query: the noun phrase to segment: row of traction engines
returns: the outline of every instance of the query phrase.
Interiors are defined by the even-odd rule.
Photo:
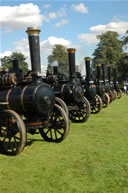
[[[32,71],[31,69],[25,76],[23,70],[19,68],[18,60],[12,61],[13,67],[10,71],[6,72],[4,70],[0,72],[0,151],[6,154],[13,155],[17,155],[24,149],[27,138],[27,133],[34,134],[40,133],[43,139],[50,142],[61,142],[68,136],[70,121],[77,123],[86,122],[90,116],[91,113],[95,114],[101,111],[102,107],[105,107],[116,98],[121,98],[121,92],[117,80],[116,69],[114,69],[114,81],[111,80],[111,68],[108,66],[108,79],[106,79],[105,71],[105,65],[96,64],[96,74],[93,73],[91,66],[91,59],[88,57],[85,58],[85,62],[86,76],[83,76],[75,70],[75,54],[76,50],[73,48],[67,48],[69,71],[69,77],[63,74],[58,71],[58,66],[54,67],[52,72],[47,72],[45,77],[42,77],[41,72],[40,54],[39,37],[40,30],[35,27],[29,27],[26,31],[28,35],[30,54]]]

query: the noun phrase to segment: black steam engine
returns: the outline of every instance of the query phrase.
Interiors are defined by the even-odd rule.
[[[114,89],[114,84],[112,80],[111,79],[111,66],[109,66],[107,67],[108,71],[108,76],[109,90],[109,94],[108,92],[110,99],[110,103],[114,100],[115,100],[117,95],[115,90]]]
[[[84,88],[84,93],[85,97],[89,100],[91,107],[91,112],[92,114],[96,114],[96,113],[100,112],[100,111],[102,107],[102,100],[98,94],[97,93],[96,86],[92,77],[91,69],[90,64],[90,62],[91,58],[89,57],[85,57],[85,64],[86,74],[86,78],[84,79],[83,80],[81,76],[80,80],[81,78],[81,82]]]
[[[119,83],[117,80],[117,75],[116,68],[113,68],[114,78],[113,82],[114,84],[114,90],[116,91],[117,95],[117,97],[115,98],[120,99],[122,95],[122,92],[120,88]]]
[[[55,96],[54,92],[50,86],[42,81],[41,74],[40,56],[39,39],[39,35],[40,29],[31,27],[27,29],[27,31],[29,38],[29,42],[31,61],[32,67],[31,78],[24,76],[23,71],[19,67],[17,61],[13,60],[13,68],[9,72],[1,71],[0,74],[0,148],[3,153],[12,155],[16,155],[20,153],[24,148],[26,141],[26,132],[33,134],[37,133],[37,128],[44,140],[55,142],[59,142],[63,140],[68,135],[69,127],[69,121],[67,116],[64,110],[60,106],[55,104]]]
[[[88,101],[84,96],[84,92],[81,83],[76,80],[75,65],[75,49],[73,48],[69,48],[68,50],[67,48],[69,63],[69,78],[66,78],[66,76],[62,74],[58,73],[57,67],[54,67],[54,75],[50,75],[45,79],[48,81],[46,82],[51,84],[54,90],[56,96],[58,100],[57,101],[65,110],[67,113],[68,114],[69,112],[69,117],[72,122],[86,122],[90,115],[90,105]],[[66,104],[68,108],[66,110],[66,108],[60,101],[61,98]],[[54,79],[54,81],[50,83],[50,79],[51,80]]]
[[[105,83],[104,85],[105,79],[105,72],[103,68],[102,74],[102,78],[101,75],[101,64],[99,63],[100,64],[96,64],[97,77],[96,80],[97,94],[101,97],[103,104],[103,106],[104,108],[108,106],[110,99],[108,95],[105,90]]]

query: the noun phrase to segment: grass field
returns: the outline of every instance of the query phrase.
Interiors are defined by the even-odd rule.
[[[71,123],[69,136],[62,143],[56,144],[43,141],[40,135],[28,135],[27,145],[22,153],[18,156],[13,157],[0,154],[0,193],[128,193],[128,96],[124,95],[121,99],[114,101],[108,108],[104,109],[97,115],[92,115],[86,123],[80,124],[75,124]]]

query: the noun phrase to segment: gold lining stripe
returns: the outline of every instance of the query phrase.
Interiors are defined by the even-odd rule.
[[[101,66],[101,64],[96,64],[96,66]]]
[[[26,110],[24,106],[23,100],[23,96],[25,91],[28,86],[29,85],[25,86],[22,90],[20,97],[21,105],[24,111],[26,112]]]
[[[86,61],[90,61],[92,59],[89,57],[85,57],[84,60]]]
[[[66,50],[68,51],[66,52],[71,53],[75,53],[76,49],[74,48],[70,48]]]
[[[9,99],[8,101],[9,97],[9,96],[12,90],[12,89],[13,88],[9,89],[6,96],[7,108],[10,109],[11,109],[9,105]]]

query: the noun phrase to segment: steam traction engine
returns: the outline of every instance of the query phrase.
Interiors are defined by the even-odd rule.
[[[105,83],[104,85],[105,77],[105,72],[103,69],[102,76],[102,80],[101,77],[101,64],[96,64],[97,73],[96,84],[97,89],[97,93],[101,98],[103,103],[103,107],[106,108],[108,105],[110,101],[110,99],[108,95],[105,90]]]
[[[109,92],[108,92],[110,99],[110,103],[114,100],[115,100],[117,95],[114,89],[114,85],[112,80],[111,79],[111,67],[109,66],[107,67],[108,71],[108,78],[109,88]]]
[[[122,92],[119,86],[119,82],[117,80],[117,75],[116,68],[114,68],[113,71],[114,75],[114,79],[113,84],[114,82],[114,88],[117,94],[117,97],[115,98],[120,99],[122,95]]]
[[[34,27],[26,29],[29,37],[29,42],[32,70],[31,79],[24,78],[23,72],[18,66],[17,62],[13,60],[13,68],[10,72],[6,72],[2,71],[0,74],[0,148],[1,152],[10,155],[16,155],[20,153],[24,148],[26,141],[26,133],[36,134],[37,128],[41,135],[46,141],[59,142],[63,140],[68,135],[69,127],[69,121],[67,116],[64,110],[60,106],[55,104],[55,96],[53,91],[51,87],[46,83],[42,82],[41,73],[40,57],[39,38],[39,34],[40,30]]]
[[[54,67],[54,73],[56,81],[53,81],[53,84],[51,84],[54,90],[55,94],[55,95],[58,99],[62,99],[66,104],[68,108],[66,111],[68,115],[68,111],[69,113],[69,117],[72,122],[86,122],[90,115],[90,105],[86,98],[84,96],[83,88],[80,82],[77,82],[76,78],[75,67],[75,50],[74,48],[71,48],[67,49],[69,61],[69,79],[66,78],[63,74],[59,74],[56,67],[55,69]],[[50,76],[47,76],[47,82],[50,83]],[[61,105],[59,102],[59,101],[57,102]],[[63,107],[64,109],[66,108],[64,107]]]
[[[95,86],[94,81],[91,76],[91,71],[90,62],[91,58],[87,57],[85,57],[85,61],[86,75],[86,79],[81,81],[83,82],[82,83],[84,87],[85,93],[84,92],[85,97],[89,100],[91,107],[91,112],[92,114],[96,114],[96,113],[100,112],[100,111],[102,107],[102,100],[98,94],[96,92],[96,84]]]

